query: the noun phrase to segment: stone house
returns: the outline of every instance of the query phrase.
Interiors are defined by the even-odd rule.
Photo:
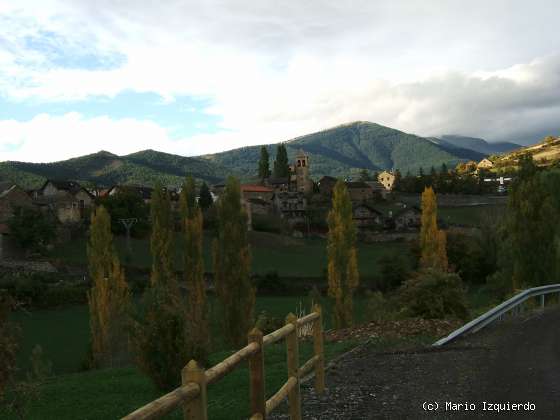
[[[265,181],[266,186],[267,186],[271,188],[276,192],[288,192],[289,190],[290,179],[287,177],[274,178],[270,177],[272,178],[267,178]]]
[[[49,208],[57,217],[60,222],[64,224],[68,224],[77,223],[85,219],[94,203],[94,198],[91,193],[74,181],[65,181],[47,180],[40,189],[35,192],[35,204],[40,206]]]
[[[332,192],[337,181],[337,179],[333,177],[329,176],[323,176],[318,182],[318,187],[321,195],[325,196],[326,197],[330,197],[332,196]]]
[[[378,174],[378,181],[382,184],[387,191],[391,191],[393,188],[395,181],[395,176],[392,172],[384,171]]]
[[[16,248],[10,239],[10,233],[8,224],[9,220],[13,217],[15,209],[19,207],[31,207],[33,203],[31,198],[25,191],[15,184],[10,182],[0,182],[0,259],[9,256],[15,256]]]
[[[121,192],[132,192],[139,195],[146,205],[150,203],[153,190],[153,188],[144,186],[130,185],[114,185],[107,191],[107,195],[111,196],[117,194]]]
[[[273,201],[275,210],[284,218],[294,222],[304,222],[306,217],[307,209],[307,200],[305,194],[302,192],[282,192],[274,195]]]
[[[392,219],[394,223],[394,228],[397,230],[416,229],[421,226],[421,209],[415,205],[411,207],[405,207],[395,214],[394,214]]]
[[[242,198],[246,200],[253,199],[259,199],[267,201],[271,200],[274,194],[274,190],[272,188],[260,185],[248,184],[242,184],[241,187]]]
[[[373,199],[373,190],[371,186],[366,183],[362,181],[355,181],[351,182],[345,182],[352,202],[364,202]]]
[[[364,203],[353,206],[352,213],[352,217],[358,229],[377,226],[381,226],[383,222],[383,218],[382,213],[370,206]]]
[[[488,159],[487,158],[483,158],[477,165],[477,170],[482,169],[489,169],[493,167],[494,165],[494,163]]]

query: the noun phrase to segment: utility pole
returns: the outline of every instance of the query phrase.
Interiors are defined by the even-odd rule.
[[[124,226],[126,230],[127,246],[128,255],[132,257],[132,252],[130,240],[130,231],[133,225],[137,222],[137,218],[127,218],[123,219],[119,219],[119,220]]]

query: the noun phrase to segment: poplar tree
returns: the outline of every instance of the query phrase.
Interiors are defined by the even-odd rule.
[[[289,177],[290,173],[289,164],[286,147],[284,144],[279,144],[277,147],[277,151],[274,163],[274,177],[278,178],[282,178]]]
[[[182,189],[180,197],[180,207],[184,241],[183,255],[184,267],[184,282],[187,290],[186,315],[186,330],[189,338],[188,347],[189,359],[194,359],[203,364],[207,363],[209,338],[208,331],[208,317],[204,276],[203,247],[203,216],[196,200],[196,189],[193,177],[188,177]]]
[[[198,205],[202,211],[204,211],[211,207],[213,203],[213,199],[210,190],[208,186],[204,181],[200,188]]]
[[[246,343],[246,336],[253,323],[253,319],[255,299],[255,290],[251,282],[250,273],[251,260],[247,232],[247,216],[241,202],[241,194],[239,181],[233,177],[229,177],[224,191],[217,204],[218,237],[214,242],[214,275],[217,294],[223,313],[223,325],[224,335],[231,345],[238,347]]]
[[[158,184],[152,193],[150,212],[152,231],[150,244],[152,257],[152,268],[150,280],[152,285],[167,283],[171,286],[175,279],[172,266],[173,246],[173,220],[169,194],[162,186]]]
[[[258,166],[258,176],[261,181],[261,182],[268,178],[270,175],[269,158],[269,154],[266,146],[261,146],[260,157],[259,163]]]
[[[169,390],[177,386],[180,382],[180,372],[188,361],[188,340],[186,328],[186,309],[183,304],[178,285],[172,265],[174,224],[168,192],[158,184],[153,191],[151,202],[151,215],[152,233],[151,238],[152,268],[150,284],[145,293],[141,312],[137,318],[134,330],[134,342],[137,354],[137,361],[141,370],[145,372],[160,389]]]
[[[89,239],[87,248],[89,271],[93,285],[88,294],[88,300],[90,316],[90,325],[92,340],[92,362],[94,366],[112,366],[121,362],[127,351],[127,337],[125,332],[127,325],[127,312],[130,302],[130,293],[125,279],[125,275],[113,246],[113,240],[110,228],[111,226],[110,216],[104,207],[100,205],[92,215]]]
[[[353,293],[359,284],[359,275],[357,261],[356,238],[356,228],[352,219],[352,205],[348,191],[343,181],[339,180],[333,190],[332,208],[328,215],[328,227],[329,225],[327,252],[328,256],[328,293],[335,300],[334,315],[335,328],[343,328],[353,325]]]
[[[420,264],[422,268],[432,268],[441,271],[447,271],[448,267],[448,263],[446,249],[446,235],[444,231],[438,230],[437,223],[437,208],[436,195],[431,187],[426,187],[422,195],[422,213],[421,220],[420,241],[421,255]]]

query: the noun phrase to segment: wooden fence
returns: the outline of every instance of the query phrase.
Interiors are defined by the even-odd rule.
[[[248,359],[250,375],[250,400],[251,420],[265,420],[284,398],[288,397],[290,419],[301,420],[300,378],[315,370],[315,388],[317,393],[323,393],[325,386],[322,314],[320,305],[315,305],[312,313],[298,319],[293,313],[288,315],[285,326],[263,337],[262,332],[255,328],[248,334],[248,345],[206,371],[199,366],[193,359],[182,370],[182,386],[137,410],[122,419],[126,420],[155,419],[165,415],[182,406],[185,419],[200,420],[207,420],[207,386],[218,381],[234,369],[242,362]],[[286,338],[288,379],[280,389],[270,398],[266,400],[264,358],[264,347],[283,339]],[[298,329],[310,323],[314,324],[312,331],[315,355],[300,367],[299,364]]]

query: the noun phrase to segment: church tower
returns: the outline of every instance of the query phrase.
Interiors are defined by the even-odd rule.
[[[297,191],[307,194],[312,191],[312,182],[309,176],[309,156],[300,149],[296,157],[294,169],[296,180]]]

